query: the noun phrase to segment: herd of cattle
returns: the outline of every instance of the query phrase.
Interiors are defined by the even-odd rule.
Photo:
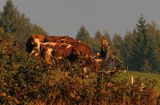
[[[33,55],[38,58],[36,59],[41,59],[47,63],[49,65],[53,65],[53,61],[55,61],[55,60],[59,62],[65,59],[69,60],[69,61],[71,64],[78,61],[85,62],[85,64],[92,64],[95,71],[99,71],[100,67],[100,61],[101,63],[104,57],[105,59],[106,55],[105,47],[103,47],[106,43],[106,41],[104,40],[102,40],[102,46],[101,52],[103,53],[97,53],[96,57],[92,55],[92,52],[89,46],[83,42],[80,41],[80,40],[73,38],[69,36],[47,36],[39,34],[32,34],[28,39],[26,43],[26,50],[29,54],[29,56]]]

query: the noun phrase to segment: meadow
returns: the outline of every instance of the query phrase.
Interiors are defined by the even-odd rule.
[[[134,71],[130,71],[126,73],[119,73],[116,78],[117,79],[121,80],[126,79],[130,79],[132,75],[135,79],[137,78],[141,79],[143,83],[144,82],[148,80],[152,80],[155,81],[155,88],[160,89],[160,74],[159,73],[155,73],[143,72]]]
[[[155,88],[160,89],[160,74],[158,73],[145,72],[133,71],[127,71],[126,73],[122,72],[117,73],[114,77],[113,79],[116,80],[122,80],[126,79],[130,80],[131,76],[135,77],[133,78],[136,79],[138,78],[141,79],[143,83],[144,82],[148,80],[152,80],[156,81],[156,83]],[[60,78],[64,76],[64,71],[60,71],[56,70],[54,73],[54,75],[57,77],[55,78]],[[96,79],[96,74],[94,73],[90,73],[87,80],[92,81]]]

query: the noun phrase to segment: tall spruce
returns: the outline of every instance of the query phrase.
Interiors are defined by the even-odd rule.
[[[91,40],[90,34],[89,33],[87,29],[82,25],[80,28],[80,29],[77,34],[76,37],[77,39],[81,40],[81,41],[86,43],[89,44]]]
[[[25,42],[30,35],[36,33],[46,33],[43,29],[38,27],[35,24],[34,26],[30,21],[30,19],[26,17],[24,13],[20,13],[17,8],[13,5],[12,0],[7,0],[3,10],[2,13],[2,15],[0,21],[0,27],[3,27],[4,28],[6,32],[8,32],[12,33],[12,35],[20,41],[20,42],[25,43]],[[35,29],[35,26],[37,27],[36,28],[39,28],[38,32]]]
[[[153,24],[146,24],[146,20],[141,16],[138,20],[137,27],[131,32],[127,32],[124,38],[124,49],[125,53],[123,57],[124,57],[125,63],[129,68],[131,70],[143,70],[155,72],[156,71],[160,71],[160,32],[159,27],[152,23]]]
[[[148,53],[147,55],[148,51],[148,45],[147,36],[148,38],[147,33],[147,25],[146,21],[143,16],[144,15],[141,15],[138,20],[138,23],[136,25],[136,30],[134,43],[132,49],[132,57],[130,58],[131,64],[132,64],[131,69],[138,70],[150,69],[149,66],[149,62],[147,57]]]
[[[18,21],[18,16],[19,18],[20,14],[17,9],[18,8],[15,8],[11,0],[8,0],[6,3],[6,4],[3,9],[1,21],[0,24],[1,22],[0,26],[4,28],[7,32],[14,32],[15,30],[15,26],[19,20]]]

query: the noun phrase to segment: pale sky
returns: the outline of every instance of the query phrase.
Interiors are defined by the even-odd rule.
[[[92,35],[98,30],[99,30],[103,33],[107,30],[111,35],[111,37],[114,33],[118,33],[123,36],[124,36],[127,31],[132,31],[135,26],[137,21],[141,14],[143,14],[148,23],[149,22],[155,21],[157,25],[160,26],[160,0],[12,0],[14,4],[18,9],[21,12],[25,13],[26,16],[30,18],[31,22],[35,23],[39,25],[45,29],[49,34],[54,35],[66,35],[75,36],[80,28],[83,24]],[[0,9],[2,12],[3,6],[7,0],[0,0]]]

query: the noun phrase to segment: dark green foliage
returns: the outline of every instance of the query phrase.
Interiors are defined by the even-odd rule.
[[[138,20],[138,23],[136,24],[137,28],[136,28],[138,33],[141,34],[143,34],[145,38],[145,35],[147,30],[147,26],[146,21],[142,14],[141,15]]]
[[[150,54],[149,58],[150,56],[150,62],[152,66],[152,70],[156,71],[157,73],[159,71],[160,65],[160,56],[159,58],[160,54],[160,51],[159,53],[160,49],[159,44],[160,40],[159,42],[160,38],[160,31],[156,25],[154,24],[150,24],[149,23],[147,32],[148,34],[148,39],[147,37],[148,43],[148,48],[150,52],[149,54]]]
[[[132,48],[134,43],[133,42],[135,36],[130,32],[128,32],[124,38],[124,51],[125,53],[123,57],[125,64],[126,65],[130,68],[132,65],[131,61],[130,63],[130,59],[132,56],[131,57],[132,53]]]
[[[144,15],[141,15],[138,21],[136,29],[135,37],[134,42],[132,48],[132,57],[130,58],[131,62],[134,62],[134,65],[132,65],[131,69],[135,68],[136,70],[140,70],[141,68],[142,67],[146,64],[144,64],[148,59],[146,58],[146,54],[148,50],[147,45],[148,44],[147,39],[147,28],[146,21],[143,16]]]
[[[19,21],[18,18],[20,15],[20,14],[17,9],[18,8],[15,8],[11,0],[8,0],[6,3],[5,7],[4,5],[4,11],[2,13],[2,17],[1,24],[2,22],[1,27],[2,25],[4,29],[8,32],[15,32],[17,27],[16,26],[17,22]]]
[[[138,20],[138,22],[136,28],[137,29],[132,32],[128,32],[124,38],[124,57],[122,53],[122,56],[124,59],[126,65],[128,65],[129,69],[136,70],[142,70],[155,72],[159,71],[159,51],[159,46],[158,48],[160,38],[159,37],[159,30],[156,26],[155,24],[147,24],[145,19],[144,18],[142,14]]]
[[[112,46],[113,54],[121,60],[121,63],[125,63],[124,62],[125,57],[123,56],[127,56],[125,54],[125,50],[124,46],[125,48],[123,40],[121,36],[117,34],[115,34],[112,41]]]
[[[45,34],[46,32],[40,27],[31,23],[29,18],[26,17],[25,14],[20,13],[17,8],[13,5],[12,0],[8,0],[6,3],[5,7],[4,5],[4,10],[2,11],[2,15],[0,17],[0,27],[3,27],[6,33],[7,32],[14,34],[12,36],[16,38],[17,38],[17,40],[23,44],[24,44],[26,40],[31,34],[38,33]]]
[[[98,30],[95,34],[95,37],[93,39],[93,43],[92,48],[94,52],[98,52],[100,50],[101,46],[101,41],[102,37],[103,37],[101,32],[99,31]]]
[[[128,66],[129,69],[131,70],[148,71],[155,72],[159,72],[160,64],[160,48],[160,31],[159,27],[157,27],[155,23],[150,23],[152,24],[147,23],[143,15],[141,15],[138,20],[136,27],[132,32],[127,32],[124,38],[117,34],[114,35],[112,39],[110,39],[108,32],[106,32],[103,34],[99,31],[96,32],[94,36],[91,37],[88,33],[89,33],[84,26],[81,27],[76,37],[79,38],[82,42],[86,42],[90,47],[92,49],[92,53],[95,54],[95,53],[100,51],[101,47],[100,42],[101,39],[108,39],[109,41],[109,45],[110,45],[114,55],[120,59],[121,61],[119,62],[123,65]]]
[[[89,43],[91,39],[90,35],[86,28],[82,25],[80,28],[80,29],[77,34],[76,38],[83,42],[84,42],[88,44],[89,44]]]

